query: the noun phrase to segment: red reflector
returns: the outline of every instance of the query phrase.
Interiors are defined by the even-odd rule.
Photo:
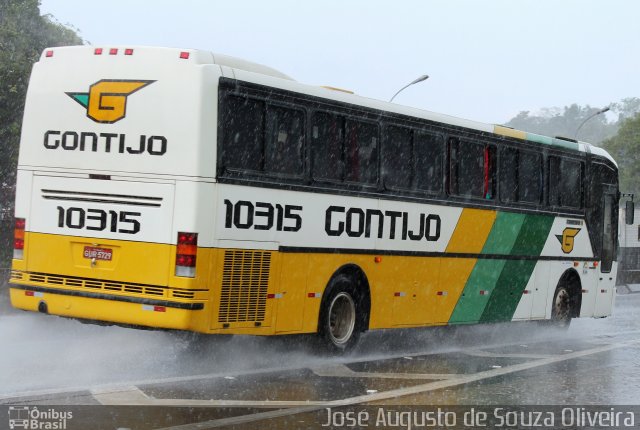
[[[181,52],[180,54],[180,58],[183,59],[189,59],[190,53],[188,52]]]
[[[118,49],[116,48],[112,48],[109,50],[109,54],[112,55],[116,55],[118,53]]]
[[[489,292],[485,290],[480,290],[480,295],[485,295]]]
[[[601,293],[605,293],[608,291],[605,289],[601,289]]]
[[[582,289],[582,293],[588,293],[588,290],[586,289]]]
[[[127,55],[133,55],[133,49],[129,48],[127,50],[126,48],[124,54]]]
[[[525,290],[524,289],[523,294],[528,294],[531,292],[529,290]]]
[[[439,296],[446,296],[447,294],[447,292],[445,291],[438,291],[437,294]]]
[[[22,230],[24,230],[26,225],[26,220],[23,218],[16,218],[15,221],[15,229]]]
[[[179,232],[178,235],[178,244],[181,245],[197,245],[197,233],[189,233]]]
[[[54,51],[53,50],[49,50],[47,51],[46,52],[46,57],[52,57],[54,53]]]
[[[189,267],[195,267],[196,265],[196,256],[192,255],[186,255],[178,254],[176,257],[176,265],[180,266]]]
[[[103,51],[103,49],[101,48],[95,48],[94,51],[94,55],[102,55]]]
[[[308,293],[308,297],[311,298],[319,298],[321,296],[320,293]]]
[[[34,292],[32,291],[25,291],[25,295],[28,296],[34,296]]]
[[[156,312],[166,312],[166,307],[162,306],[154,306],[153,310]]]
[[[267,299],[273,299],[277,296],[274,294],[267,294]]]

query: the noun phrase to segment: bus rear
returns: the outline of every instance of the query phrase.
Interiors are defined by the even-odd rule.
[[[26,101],[18,168],[14,249],[11,278],[11,302],[17,308],[78,318],[173,329],[203,330],[207,325],[204,309],[210,296],[205,283],[208,267],[196,267],[207,261],[206,250],[198,249],[198,244],[209,240],[212,233],[199,219],[204,212],[213,213],[211,196],[214,189],[215,148],[217,84],[221,72],[209,53],[165,48],[119,47],[67,47],[46,49],[33,69]]]

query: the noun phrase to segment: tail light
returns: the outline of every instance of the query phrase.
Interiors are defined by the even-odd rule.
[[[24,243],[26,220],[23,218],[15,218],[14,237],[14,242],[13,259],[23,259],[24,247]]]
[[[178,232],[175,275],[183,277],[195,277],[195,272],[197,252],[197,233]]]

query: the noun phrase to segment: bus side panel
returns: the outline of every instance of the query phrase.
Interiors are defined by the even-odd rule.
[[[535,287],[533,293],[533,300],[531,312],[531,319],[544,319],[546,315],[547,298],[549,293],[548,291],[550,266],[550,262],[546,261],[539,261],[534,272],[535,282]]]
[[[490,235],[496,219],[497,211],[470,209],[464,209],[445,252],[449,253],[470,254],[480,254]],[[480,260],[473,258],[445,258],[442,261],[439,284],[441,294],[446,300],[436,308],[437,321],[443,323],[451,322],[456,307],[463,299],[464,290],[471,276],[473,269]]]
[[[507,259],[479,259],[475,265],[465,285],[463,293],[452,314],[449,323],[455,323],[462,322],[466,323],[479,321],[492,293],[498,282],[499,278],[505,267]],[[524,221],[526,215],[498,212],[488,237],[482,249],[482,254],[489,255],[510,255]]]
[[[610,273],[601,273],[599,269],[599,281],[596,292],[597,296],[593,317],[605,317],[611,315],[615,297],[615,273],[617,273],[618,263],[614,261]]]
[[[539,215],[526,215],[519,233],[511,251],[512,256],[525,257],[507,261],[481,317],[481,321],[486,322],[508,321],[512,319],[522,295],[528,284],[535,268],[536,262],[530,258],[539,256],[548,237],[554,218],[549,216]]]
[[[279,333],[296,332],[300,331],[303,326],[303,319],[305,307],[305,301],[309,298],[308,293],[307,282],[310,268],[309,263],[309,254],[281,254],[281,266],[279,280],[279,291],[283,296],[277,301],[276,324],[275,331]]]
[[[581,302],[580,317],[593,317],[595,312],[596,300],[598,296],[598,279],[599,271],[595,267],[594,262],[588,262],[580,261],[578,267],[574,267],[579,274],[581,282]]]

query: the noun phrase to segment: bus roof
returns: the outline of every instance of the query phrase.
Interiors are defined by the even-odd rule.
[[[214,64],[231,69],[235,78],[261,84],[343,102],[420,118],[455,126],[466,128],[570,150],[596,154],[606,158],[615,164],[613,158],[603,149],[585,142],[570,139],[544,136],[515,129],[501,125],[491,124],[465,119],[361,96],[344,90],[336,91],[337,88],[299,83],[287,75],[271,67],[231,56],[210,52],[205,50],[138,46],[111,46],[107,47],[79,46],[73,47],[48,48],[43,51],[41,59],[47,56],[53,50],[64,55],[69,55],[84,49],[91,50],[103,50],[107,52],[114,50],[136,52],[141,51],[146,55],[152,55],[159,60],[166,55],[183,55],[195,64]]]

